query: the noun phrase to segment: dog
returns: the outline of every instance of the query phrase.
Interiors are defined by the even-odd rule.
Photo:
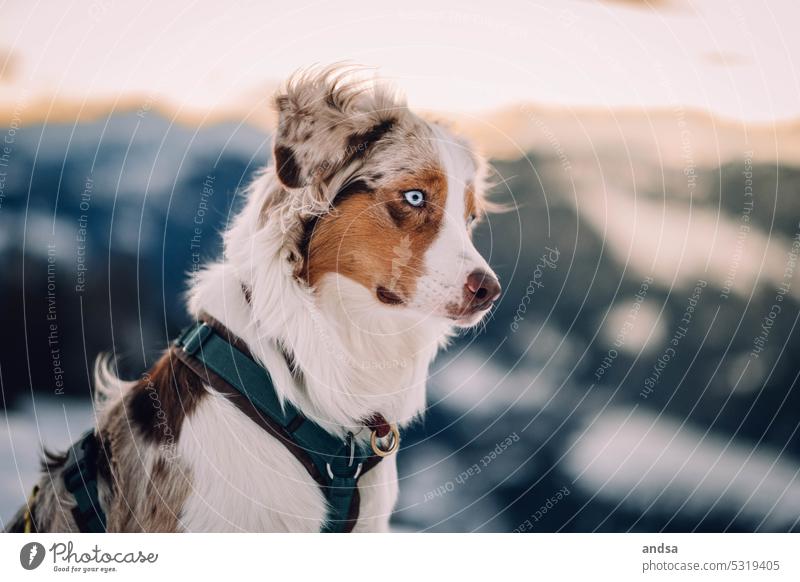
[[[278,90],[273,102],[279,118],[273,140],[273,163],[259,173],[245,192],[245,204],[224,233],[224,256],[191,276],[187,304],[191,317],[215,321],[270,375],[279,402],[291,405],[333,437],[353,440],[366,447],[372,435],[364,420],[377,417],[393,427],[405,427],[425,412],[427,371],[435,355],[459,329],[477,325],[500,296],[499,280],[470,240],[473,228],[493,206],[486,196],[487,165],[468,143],[441,123],[428,121],[411,111],[402,99],[381,83],[361,80],[348,68],[334,67],[298,72]],[[230,395],[196,376],[168,351],[139,381],[118,379],[109,357],[99,358],[95,372],[97,423],[92,438],[97,450],[92,464],[105,531],[124,532],[318,532],[324,527],[329,504],[324,491],[288,448],[232,402]],[[34,496],[11,523],[10,531],[73,532],[82,529],[75,516],[76,499],[63,481],[68,455],[47,454]],[[386,531],[399,492],[395,457],[389,455],[358,480],[357,516],[352,531]]]

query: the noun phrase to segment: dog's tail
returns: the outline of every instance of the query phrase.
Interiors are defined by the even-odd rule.
[[[56,532],[77,531],[69,511],[64,511],[64,507],[69,507],[71,502],[62,480],[63,471],[67,458],[67,453],[54,453],[44,449],[44,458],[42,464],[42,474],[35,491],[29,499],[9,521],[4,523],[0,521],[1,531],[21,533],[26,531],[39,532]],[[108,353],[99,355],[94,364],[94,406],[98,420],[97,427],[102,427],[109,412],[137,382],[121,380],[116,371],[115,359]]]
[[[95,389],[94,402],[94,407],[99,419],[103,417],[105,412],[111,409],[115,403],[122,399],[125,393],[138,383],[135,381],[129,381],[123,380],[118,376],[117,369],[113,355],[109,353],[101,353],[95,361],[94,370],[94,385]]]

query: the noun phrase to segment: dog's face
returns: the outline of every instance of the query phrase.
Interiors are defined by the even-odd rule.
[[[471,231],[484,212],[482,163],[464,142],[439,125],[427,123],[381,92],[356,93],[356,89],[338,86],[329,76],[302,78],[277,99],[280,116],[279,130],[274,146],[277,174],[288,190],[310,190],[329,205],[329,210],[306,220],[300,248],[303,257],[299,275],[320,292],[342,292],[341,286],[329,290],[325,283],[339,275],[355,282],[368,291],[371,303],[382,309],[450,320],[463,328],[478,323],[500,295],[500,284],[484,258],[478,253],[471,240]]]

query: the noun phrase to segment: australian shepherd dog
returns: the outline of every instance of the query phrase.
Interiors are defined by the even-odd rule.
[[[501,294],[498,279],[471,241],[471,232],[491,205],[484,197],[486,165],[467,142],[440,123],[426,120],[409,110],[402,99],[381,83],[354,78],[353,71],[336,67],[299,72],[278,91],[273,101],[279,118],[273,140],[274,163],[263,169],[246,190],[244,206],[225,231],[223,256],[190,279],[187,306],[192,317],[208,316],[225,327],[271,376],[277,395],[332,435],[354,434],[356,439],[370,439],[363,420],[379,415],[393,425],[406,426],[425,412],[428,365],[457,330],[477,325]],[[96,367],[97,440],[102,451],[97,460],[97,493],[108,531],[189,531],[320,532],[327,512],[324,493],[293,454],[214,387],[200,381],[185,367],[177,366],[169,351],[137,381],[120,381],[106,357]],[[47,454],[35,495],[8,527],[19,532],[26,520],[34,532],[77,531],[71,508],[75,502],[60,477],[67,455]],[[395,457],[387,458],[359,480],[360,504],[355,531],[386,531],[399,492]]]

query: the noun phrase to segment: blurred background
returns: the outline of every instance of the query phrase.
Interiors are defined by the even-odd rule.
[[[400,455],[401,494],[393,525],[409,531],[800,531],[800,401],[797,323],[800,311],[800,86],[794,57],[800,56],[797,3],[787,1],[567,1],[484,4],[409,2],[391,6],[360,3],[257,3],[252,1],[164,3],[99,0],[46,6],[14,0],[0,6],[0,384],[3,412],[0,430],[0,526],[22,504],[35,480],[41,446],[65,447],[92,423],[90,369],[98,352],[115,351],[125,376],[137,377],[187,321],[182,302],[187,272],[220,253],[219,234],[241,203],[241,189],[271,157],[271,92],[297,67],[345,60],[372,65],[407,94],[411,106],[458,125],[489,156],[495,171],[495,198],[513,205],[512,211],[491,217],[476,237],[504,284],[504,296],[486,327],[466,334],[437,359],[430,376],[430,412],[408,435]]]

